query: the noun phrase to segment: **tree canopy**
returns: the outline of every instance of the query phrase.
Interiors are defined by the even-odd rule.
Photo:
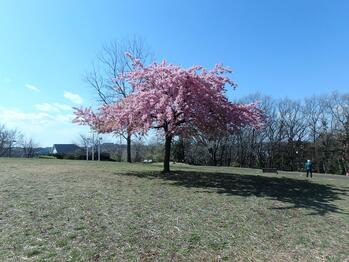
[[[145,66],[138,60],[129,56],[133,63],[133,70],[118,77],[125,79],[135,90],[124,98],[115,103],[102,106],[96,113],[89,108],[75,110],[76,117],[75,122],[82,124],[87,124],[99,132],[107,133],[119,130],[126,130],[132,133],[146,134],[150,129],[155,129],[165,136],[165,150],[164,171],[169,172],[169,157],[172,139],[175,135],[190,135],[196,132],[200,132],[209,134],[223,131],[230,132],[245,126],[261,127],[263,120],[263,113],[258,108],[256,103],[248,104],[238,104],[230,102],[226,96],[226,87],[236,87],[235,83],[227,76],[231,71],[221,65],[216,65],[212,70],[208,70],[199,65],[186,69],[176,65],[170,64],[165,61]]]

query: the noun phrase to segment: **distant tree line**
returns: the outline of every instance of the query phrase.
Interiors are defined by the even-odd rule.
[[[189,138],[179,137],[174,143],[172,155],[174,161],[197,165],[232,166],[255,168],[274,167],[280,170],[298,171],[302,170],[306,159],[311,159],[314,164],[315,171],[322,173],[332,173],[343,174],[349,170],[349,94],[333,93],[329,95],[308,97],[303,100],[292,100],[287,98],[278,100],[258,94],[250,95],[240,101],[245,103],[258,100],[266,115],[265,127],[261,129],[245,128],[229,134],[223,133],[208,137],[201,133]]]
[[[253,94],[238,101],[244,103],[259,101],[259,106],[264,111],[266,116],[264,129],[244,128],[231,133],[219,133],[209,137],[199,133],[190,137],[176,137],[173,143],[171,160],[196,165],[231,166],[255,168],[273,167],[280,170],[297,171],[303,170],[304,162],[308,159],[313,160],[315,172],[345,174],[349,169],[349,94],[332,93],[328,95],[308,97],[302,100],[282,99],[277,99],[259,94]],[[162,144],[154,140],[150,143],[144,144],[141,139],[133,139],[132,144],[132,162],[138,162],[147,159],[162,162]],[[130,160],[125,147],[118,147],[118,150],[108,150],[114,160],[119,161]]]
[[[35,149],[37,145],[32,138],[28,138],[24,136],[21,132],[16,129],[10,129],[5,126],[0,124],[0,157],[10,157],[14,156],[18,157],[18,156],[27,158],[31,158],[35,156]]]
[[[212,165],[248,167],[254,168],[273,167],[283,170],[302,170],[305,159],[312,159],[316,172],[344,174],[349,168],[348,151],[348,128],[349,94],[332,93],[328,95],[308,97],[302,100],[277,99],[259,94],[250,95],[239,102],[244,103],[260,100],[260,106],[265,112],[267,117],[265,127],[259,130],[247,128],[231,133],[218,133],[209,137],[199,133],[191,137],[176,137],[173,144],[171,160],[197,165]],[[132,66],[125,58],[126,51],[146,65],[152,60],[153,56],[147,43],[141,38],[133,37],[104,45],[90,71],[85,74],[84,79],[87,84],[95,92],[97,105],[107,105],[123,98],[133,92],[133,88],[125,81],[116,77],[132,70]],[[139,162],[152,156],[161,162],[162,144],[157,142],[146,145],[127,132],[120,132],[115,134],[123,137],[127,145],[126,149],[121,147],[111,154],[116,161]]]
[[[132,148],[128,148],[127,144],[118,143],[104,142],[102,144],[99,139],[98,135],[92,134],[84,135],[86,134],[79,134],[79,139],[76,143],[83,149],[83,152],[80,152],[81,156],[77,157],[75,155],[75,159],[86,159],[86,148],[89,147],[89,155],[92,160],[92,151],[95,155],[94,159],[97,160],[98,148],[99,145],[100,147],[102,157],[104,153],[104,156],[102,160],[108,160],[120,162],[126,161],[129,162],[129,154],[130,152],[132,157],[131,160],[133,162],[141,162],[147,159],[151,159],[155,162],[163,162],[162,151],[163,147],[162,144],[154,140],[144,143],[144,139],[139,136],[133,136]],[[116,137],[120,136],[123,137],[123,136],[117,133]],[[101,143],[100,145],[97,144]]]
[[[264,129],[245,128],[231,133],[220,133],[209,137],[199,133],[190,137],[176,137],[173,144],[171,160],[196,165],[231,166],[255,168],[274,167],[280,170],[299,171],[303,169],[304,163],[307,159],[311,159],[314,165],[315,172],[345,174],[349,169],[349,94],[332,93],[328,95],[309,97],[302,100],[277,99],[259,94],[251,95],[240,100],[244,103],[258,100],[260,108],[264,110],[266,117]],[[34,157],[36,145],[33,139],[24,137],[18,130],[9,129],[0,124],[0,156],[9,156]],[[149,158],[155,161],[162,161],[162,144],[154,140],[146,144],[140,139],[135,139],[132,143],[132,161],[139,162]],[[120,146],[115,149],[107,150],[115,161],[129,161],[128,147]]]

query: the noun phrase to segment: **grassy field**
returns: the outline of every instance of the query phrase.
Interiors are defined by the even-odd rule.
[[[172,166],[174,171],[172,175],[160,175],[161,166],[156,164],[97,163],[83,161],[6,159],[0,160],[0,261],[103,261],[107,260],[172,261],[192,260],[197,261],[230,261],[234,260],[253,261],[263,260],[270,261],[349,261],[349,180],[343,177],[316,175],[311,181],[297,173],[263,174],[258,170],[229,168],[194,167],[176,164]]]

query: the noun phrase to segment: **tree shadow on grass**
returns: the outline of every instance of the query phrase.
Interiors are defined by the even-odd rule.
[[[214,193],[248,197],[251,196],[262,197],[279,201],[290,204],[292,206],[273,208],[276,209],[283,209],[304,208],[310,211],[309,215],[324,215],[331,212],[336,213],[349,214],[335,205],[334,201],[339,200],[348,195],[349,190],[329,185],[314,183],[308,180],[303,180],[284,177],[272,177],[253,175],[245,175],[226,173],[204,172],[206,173],[191,171],[176,171],[170,174],[164,174],[151,172],[133,173],[128,173],[127,175],[153,179],[162,179],[171,182],[172,185],[190,188],[194,188],[207,189],[207,193]]]

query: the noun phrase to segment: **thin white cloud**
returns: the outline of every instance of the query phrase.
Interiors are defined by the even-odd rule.
[[[73,120],[76,116],[72,114],[60,114],[56,115],[54,119],[58,122],[72,123]]]
[[[24,112],[20,110],[14,108],[10,108],[0,107],[0,122],[4,123],[6,125],[9,123],[16,123],[21,122],[41,124],[46,122],[50,120],[52,120],[52,116],[50,114],[42,112],[30,113]]]
[[[58,112],[59,110],[59,109],[51,104],[47,103],[44,103],[40,104],[35,104],[34,106],[37,110],[47,112]]]
[[[53,103],[53,105],[61,110],[68,111],[68,110],[72,110],[72,106],[64,104],[57,103]]]
[[[9,124],[13,125],[17,123],[36,124],[41,124],[45,123],[50,122],[60,123],[65,122],[69,123],[73,120],[74,116],[71,112],[67,113],[57,113],[57,114],[45,112],[25,112],[19,109],[2,107],[0,105],[0,122],[5,124],[5,125]]]
[[[76,94],[66,91],[64,91],[64,97],[72,102],[72,103],[77,104],[82,104],[83,102],[83,100],[80,95]]]
[[[26,86],[25,84],[26,88],[32,91],[38,92],[41,90],[39,88],[35,86],[30,84],[26,84]]]
[[[39,104],[35,104],[34,106],[37,110],[47,112],[56,112],[65,111],[69,111],[73,108],[71,106],[64,104],[56,103],[50,104],[52,103],[43,103]]]
[[[32,138],[42,146],[50,146],[55,143],[69,143],[73,139],[78,136],[79,133],[85,133],[88,131],[88,127],[83,127],[72,123],[74,116],[71,111],[53,112],[29,112],[16,108],[0,107],[0,123],[11,129],[17,129],[25,135]],[[46,105],[48,109],[51,107]],[[53,104],[45,103],[49,105]]]

